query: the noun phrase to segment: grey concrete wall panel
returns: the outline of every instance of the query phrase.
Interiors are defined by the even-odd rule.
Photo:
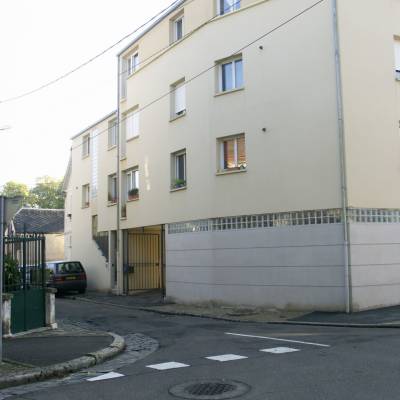
[[[166,239],[167,261],[167,296],[183,302],[199,302],[214,301],[230,304],[250,305],[294,309],[344,310],[344,277],[343,228],[341,224],[327,225],[296,226],[260,229],[237,230],[217,232],[204,232],[173,234],[168,234]]]

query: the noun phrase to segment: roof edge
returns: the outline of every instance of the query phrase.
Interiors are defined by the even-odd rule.
[[[184,3],[187,1],[185,0],[178,0],[176,4],[174,6],[174,2],[170,4],[170,9],[167,8],[167,11],[153,22],[142,32],[129,43],[123,49],[117,53],[117,57],[119,57],[131,47],[144,36],[161,22],[178,8]]]
[[[113,110],[115,111],[111,112],[102,118],[98,120],[81,131],[70,138],[70,140],[74,140],[75,139],[84,133],[88,130],[92,128],[105,120],[109,118],[115,114],[117,114],[117,110]]]

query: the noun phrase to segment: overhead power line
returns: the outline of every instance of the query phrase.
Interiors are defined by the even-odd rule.
[[[175,44],[177,42],[173,42],[162,48],[158,50],[149,56],[142,60],[139,60],[139,64],[138,62],[137,67],[138,68],[142,65],[148,61],[152,59]],[[235,2],[228,6],[223,9],[224,13],[223,14],[224,14],[231,9],[237,5],[240,5],[241,1],[242,0],[238,0]],[[211,18],[207,20],[202,24],[203,26],[211,22],[217,18],[221,16],[221,14],[217,13]],[[182,38],[183,39],[189,36],[195,32],[198,28],[194,28],[193,30],[184,34]],[[178,12],[180,8],[186,7],[195,0],[190,0],[181,5],[183,6],[174,11]],[[119,72],[119,76],[125,74],[130,70],[126,69],[125,69]]]
[[[127,34],[116,42],[106,48],[79,65],[65,73],[56,78],[45,83],[31,90],[25,92],[18,95],[7,98],[3,100],[0,100],[0,104],[2,104],[17,100],[26,97],[42,90],[66,78],[94,61],[114,48],[120,44],[125,40],[130,37],[167,12],[182,0],[175,0],[174,2],[152,17],[143,24],[138,27],[133,31]]]
[[[146,22],[137,28],[132,32],[126,35],[115,43],[76,67],[64,74],[36,88],[16,96],[11,97],[4,100],[0,100],[0,104],[17,100],[28,96],[44,89],[68,77],[83,68],[103,55],[118,45],[126,39],[134,34],[159,17],[160,17],[175,6],[181,0],[177,0],[163,10],[158,13]],[[173,45],[175,43],[171,43],[155,52],[144,59],[139,61],[137,65],[138,68],[145,63],[163,52]],[[173,11],[178,12],[182,8],[186,7],[196,0],[188,0],[175,10]],[[241,0],[237,0],[236,2],[226,7],[223,11],[225,12],[240,3]],[[209,23],[221,15],[216,13],[211,19],[207,20],[204,24]],[[127,73],[129,69],[125,69],[119,72],[119,76]],[[186,37],[193,33],[197,29],[194,29],[183,36]]]
[[[233,57],[239,54],[244,50],[277,31],[305,14],[327,0],[319,0],[301,11],[260,36],[256,38],[239,49],[229,55],[227,58]],[[139,113],[144,110],[150,107],[156,103],[169,96],[177,90],[173,89],[156,98],[145,105],[136,110],[136,113]],[[190,83],[197,79],[208,72],[216,68],[219,64],[213,64],[213,65],[203,70],[186,81],[185,80],[184,86],[186,86]],[[95,138],[103,134],[108,132],[108,128],[98,132],[95,136],[94,134],[92,138]],[[127,119],[126,117],[116,122],[116,125],[119,125]],[[78,148],[84,144],[82,143],[71,147],[71,150]]]

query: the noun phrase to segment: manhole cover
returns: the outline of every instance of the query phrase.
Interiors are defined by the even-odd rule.
[[[241,382],[224,380],[209,380],[205,381],[192,381],[172,387],[169,391],[174,396],[186,399],[209,400],[220,400],[236,398],[245,394],[250,390],[249,386]]]

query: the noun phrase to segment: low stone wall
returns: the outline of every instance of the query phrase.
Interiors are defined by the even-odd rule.
[[[11,316],[12,310],[12,301],[13,295],[8,293],[4,293],[2,299],[2,332],[4,339],[12,336]],[[46,288],[45,309],[45,323],[47,328],[53,329],[57,329],[57,325],[55,315],[55,295],[58,290],[51,288]]]
[[[2,333],[5,338],[12,336],[11,329],[11,301],[13,296],[14,295],[10,294],[5,293],[7,294],[3,294],[2,301]]]

